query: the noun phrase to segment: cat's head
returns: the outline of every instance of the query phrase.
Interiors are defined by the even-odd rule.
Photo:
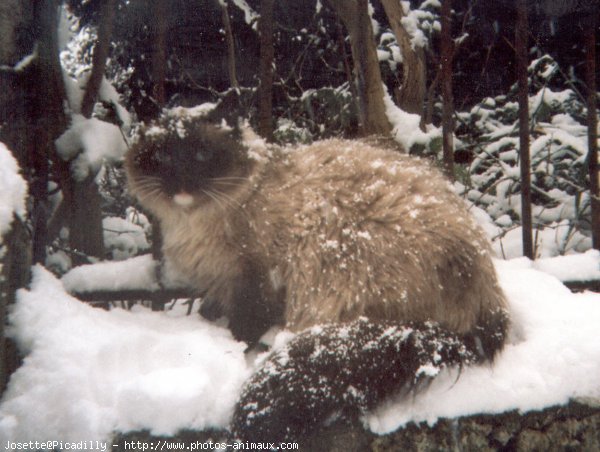
[[[209,203],[215,203],[226,206],[231,202],[229,194],[241,186],[247,179],[253,165],[246,148],[242,143],[239,129],[221,125],[215,125],[196,118],[174,118],[166,117],[153,124],[141,127],[137,138],[126,156],[126,166],[130,189],[143,205],[151,210],[162,209],[165,205],[188,208]]]

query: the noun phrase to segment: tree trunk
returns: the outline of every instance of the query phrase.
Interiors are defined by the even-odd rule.
[[[0,102],[0,140],[8,144],[18,161],[29,184],[29,193],[32,200],[31,218],[33,227],[31,233],[20,220],[14,219],[9,233],[2,238],[0,289],[0,391],[4,386],[9,376],[19,362],[16,352],[4,335],[7,308],[15,299],[16,290],[29,283],[32,255],[37,263],[45,260],[47,237],[46,225],[48,208],[47,193],[49,165],[48,158],[55,156],[54,141],[66,128],[66,120],[63,109],[64,93],[61,70],[58,63],[57,32],[59,2],[55,0],[3,1],[0,8]]]
[[[7,66],[13,66],[23,57],[22,50],[18,44],[18,39],[19,29],[22,24],[27,21],[26,16],[26,3],[19,0],[3,0],[0,4],[0,65]]]
[[[441,68],[438,69],[434,78],[427,89],[427,93],[424,111],[420,125],[423,131],[425,128],[425,124],[431,124],[433,120],[434,107],[436,98],[436,91],[440,83],[441,75]]]
[[[103,240],[102,214],[100,208],[102,200],[95,179],[95,174],[90,174],[84,181],[77,181],[71,176],[68,181],[64,181],[63,190],[64,201],[70,207],[69,220],[69,242],[71,249],[76,253],[72,256],[73,264],[78,265],[89,262],[85,256],[104,258],[105,252]]]
[[[454,181],[454,153],[453,144],[454,122],[453,86],[452,85],[452,64],[454,48],[451,30],[451,18],[452,4],[451,0],[442,0],[441,25],[441,75],[443,106],[442,117],[443,153],[444,169],[447,176]]]
[[[14,218],[10,230],[4,237],[0,237],[0,281],[0,396],[4,390],[11,374],[15,371],[19,364],[19,359],[15,346],[5,337],[5,327],[7,323],[8,308],[15,302],[17,289],[24,287],[29,283],[31,260],[31,241],[27,228],[20,219]]]
[[[591,214],[592,235],[593,247],[600,250],[600,197],[599,178],[597,134],[598,118],[597,120],[596,83],[596,50],[595,52],[596,42],[595,36],[596,28],[596,17],[593,13],[588,15],[584,23],[586,58],[586,74],[587,96],[588,124],[588,163],[590,182]]]
[[[273,138],[272,95],[273,85],[273,78],[274,46],[273,42],[274,22],[273,14],[274,4],[274,0],[261,0],[261,8],[258,26],[260,45],[259,74],[259,83],[257,95],[258,101],[258,131],[261,136],[270,142]]]
[[[167,60],[166,43],[167,21],[166,23],[167,7],[167,0],[156,0],[153,5],[156,21],[154,25],[154,51],[152,57],[152,70],[153,92],[155,101],[160,112],[164,108],[167,101],[166,90],[165,86],[166,78]],[[155,260],[162,261],[162,236],[160,228],[160,223],[155,216],[148,214],[152,225],[152,254]],[[151,307],[153,311],[159,311],[163,309],[163,306],[159,305],[153,299]]]
[[[523,250],[523,255],[533,260],[534,255],[532,231],[531,187],[530,176],[529,131],[528,88],[528,77],[527,73],[528,63],[528,29],[527,0],[516,0],[517,18],[515,40],[515,46],[517,62],[518,82],[519,124],[520,146],[520,167],[522,211],[521,209]]]
[[[101,198],[95,179],[96,174],[91,174],[85,181],[74,180],[73,176],[69,171],[68,180],[63,178],[63,200],[68,207],[69,229],[70,233],[69,240],[72,250],[77,251],[73,258],[74,264],[81,264],[86,262],[84,255],[103,258],[105,253],[103,239],[103,233],[101,207]],[[116,10],[116,0],[106,0],[102,6],[97,41],[95,45],[92,60],[92,70],[85,89],[81,107],[81,114],[87,118],[91,118],[105,71]]]
[[[92,70],[87,83],[81,106],[81,114],[87,118],[91,117],[105,71],[106,67],[106,60],[108,56],[110,48],[110,43],[116,10],[116,0],[106,0],[101,10],[101,20],[98,29],[98,36],[92,59]]]
[[[328,0],[328,2],[341,19],[349,33],[354,65],[354,72],[359,94],[359,118],[362,135],[388,135],[392,130],[386,114],[385,105],[383,101],[384,93],[382,81],[371,22],[368,12],[368,0]]]
[[[22,169],[27,173],[28,169],[31,137],[30,132],[31,123],[28,116],[29,104],[33,101],[29,90],[34,87],[30,80],[36,77],[35,60],[19,70],[15,70],[15,65],[27,57],[36,55],[36,36],[32,33],[23,33],[19,31],[33,29],[33,3],[17,0],[4,0],[0,4],[0,139],[13,153]]]
[[[236,66],[235,45],[232,31],[227,2],[224,0],[218,2],[222,10],[222,17],[226,40],[228,56],[228,73],[231,87],[236,89],[240,87],[237,78]]]
[[[411,44],[411,38],[401,23],[402,18],[405,16],[401,3],[396,0],[381,0],[391,28],[396,38],[396,40],[401,50],[403,60],[402,65],[402,83],[398,91],[396,98],[396,102],[400,108],[407,112],[416,114],[423,115],[424,103],[426,92],[426,71],[425,52],[422,47],[413,48]]]
[[[34,93],[27,112],[30,123],[29,167],[33,173],[29,185],[33,203],[33,209],[31,217],[33,228],[33,259],[34,263],[45,262],[47,238],[47,225],[49,210],[47,194],[49,177],[49,158],[57,159],[54,142],[66,128],[67,122],[64,109],[65,92],[60,64],[57,34],[60,2],[56,0],[33,1],[33,19],[36,30],[38,55],[35,66],[35,75],[28,79],[30,93]]]
[[[152,68],[153,96],[160,112],[167,102],[165,86],[166,72],[166,37],[167,21],[166,23],[167,7],[166,0],[155,0],[152,4],[154,20],[154,45],[152,57]]]

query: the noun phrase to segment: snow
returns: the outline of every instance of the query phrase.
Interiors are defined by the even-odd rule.
[[[22,367],[13,375],[0,407],[0,437],[16,441],[34,440],[57,436],[66,441],[109,440],[112,432],[146,428],[157,434],[171,434],[182,428],[225,428],[242,384],[252,371],[243,354],[244,345],[233,340],[228,331],[196,316],[186,316],[180,311],[152,312],[139,306],[129,311],[118,309],[107,311],[92,308],[68,295],[59,281],[41,267],[35,267],[32,289],[19,291],[17,303],[10,316],[10,334],[26,356]],[[600,294],[586,292],[573,295],[556,277],[571,279],[573,275],[597,277],[600,272],[600,252],[591,251],[584,254],[547,259],[534,263],[524,258],[496,262],[501,284],[509,300],[513,323],[509,343],[493,365],[462,369],[459,376],[454,372],[442,372],[427,389],[415,397],[385,402],[365,418],[369,426],[376,433],[390,432],[412,420],[433,423],[440,417],[453,417],[482,412],[493,413],[515,409],[525,411],[563,403],[574,397],[600,398],[600,336],[596,333],[600,319]],[[136,285],[150,287],[155,279],[154,262],[143,256],[120,262],[89,265],[71,270],[61,281],[67,289],[86,287],[90,290],[111,282],[117,287]],[[292,335],[284,330],[275,337],[275,343],[285,343]]]
[[[591,248],[591,238],[583,235],[569,226],[566,220],[543,229],[537,229],[533,231],[534,249],[537,258],[542,258],[561,257],[564,253],[583,252]],[[518,226],[509,230],[504,234],[498,236],[492,241],[492,246],[497,256],[507,259],[517,258],[523,256],[522,237],[522,227]]]
[[[577,111],[584,107],[576,98],[572,90],[554,91],[543,87],[530,96],[532,131],[530,142],[533,199],[532,214],[535,226],[534,236],[537,257],[548,257],[576,252],[583,252],[591,248],[589,228],[581,219],[590,216],[590,201],[585,182],[581,178],[586,168],[587,146],[587,128]],[[521,230],[518,224],[521,214],[519,146],[515,118],[517,105],[513,102],[508,102],[505,96],[485,99],[467,114],[458,113],[481,132],[473,142],[469,136],[460,136],[462,149],[479,149],[469,169],[471,186],[466,197],[485,210],[504,231],[496,235],[495,249],[500,257],[511,258],[522,255],[520,242]],[[543,69],[543,73],[536,75],[544,79],[548,76],[546,63],[554,64],[550,57],[546,57],[533,63],[532,68]]]
[[[581,281],[600,280],[600,251],[592,249],[582,254],[562,256],[558,256],[553,258],[543,258],[532,262],[532,267],[541,271],[552,275],[562,281]]]
[[[31,53],[25,56],[13,66],[7,65],[0,65],[0,71],[14,72],[19,73],[25,71],[38,57],[38,45],[36,42]]]
[[[84,180],[92,170],[94,175],[98,173],[104,161],[117,161],[121,159],[127,150],[127,145],[124,140],[120,130],[116,125],[105,122],[95,118],[86,119],[81,115],[75,114],[72,118],[71,126],[55,141],[59,155],[65,160],[73,160],[71,169],[76,179],[80,181]]]
[[[110,250],[112,254],[113,260],[123,260],[137,255],[139,251],[145,251],[151,247],[147,240],[144,228],[125,219],[117,217],[108,217],[103,219],[103,232],[105,248]]]
[[[62,281],[66,290],[75,293],[82,293],[100,290],[133,290],[137,289],[156,290],[160,288],[156,278],[157,270],[157,263],[153,260],[151,255],[147,254],[116,262],[104,262],[93,264],[77,266],[63,276]]]
[[[61,250],[55,251],[50,251],[47,255],[44,263],[45,267],[54,273],[62,275],[66,273],[71,269],[72,265],[72,260],[70,256],[65,251]]]
[[[162,287],[173,289],[185,287],[191,285],[181,274],[177,273],[169,261],[165,261],[160,267],[150,254],[145,254],[120,261],[107,261],[78,266],[72,269],[62,276],[61,280],[67,292],[72,293],[83,293],[104,290],[120,291],[129,290],[148,290],[153,291],[158,290]]]
[[[105,101],[110,103],[114,106],[123,128],[126,132],[130,130],[132,123],[132,119],[131,115],[123,105],[121,97],[111,83],[103,76],[98,94],[99,100]]]
[[[245,122],[242,126],[242,141],[247,148],[249,158],[258,162],[264,162],[269,160],[272,155],[269,147],[266,141],[254,132],[254,130]]]
[[[120,95],[106,77],[102,77],[97,96],[97,102],[103,101],[113,107],[123,132],[115,125],[95,119],[86,119],[81,116],[81,106],[86,86],[91,75],[91,59],[89,53],[89,44],[97,41],[97,31],[95,27],[87,26],[80,26],[78,19],[67,11],[65,7],[61,7],[60,22],[58,30],[60,55],[64,85],[68,102],[68,111],[71,115],[71,126],[56,142],[59,153],[65,160],[75,159],[72,164],[72,171],[78,180],[84,180],[91,170],[96,176],[103,160],[111,161],[120,159],[125,151],[126,145],[123,135],[129,133],[132,125],[132,117],[123,105]],[[98,102],[93,110],[95,115],[102,116],[101,106]]]
[[[386,61],[391,57],[391,53],[386,50],[381,49],[377,49],[377,53],[378,61],[383,62],[381,61]]]
[[[550,104],[555,103],[559,105],[563,104],[567,104],[569,100],[575,96],[575,94],[572,90],[568,89],[561,91],[555,92],[548,88],[544,88],[539,90],[537,94],[529,98],[529,108],[531,112],[536,112],[540,108],[541,104],[552,105]]]
[[[256,29],[258,19],[259,15],[256,11],[251,8],[245,0],[232,0],[233,4],[241,10],[244,14],[244,19],[246,23]]]
[[[27,195],[27,185],[25,181],[19,173],[19,167],[17,162],[12,154],[4,144],[0,142],[0,192],[2,195],[0,197],[0,245],[2,236],[9,231],[10,226],[13,219],[13,213],[24,219],[26,212],[25,200]]]
[[[423,146],[427,146],[436,138],[441,137],[441,130],[431,125],[426,125],[426,131],[422,131],[420,127],[421,118],[420,115],[408,113],[398,107],[391,98],[384,85],[384,102],[386,110],[386,115],[393,127],[392,134],[395,140],[401,144],[407,152],[415,145],[419,144]]]
[[[429,29],[436,29],[439,25],[435,26],[434,16],[431,12],[424,9],[425,7],[439,8],[439,2],[425,2],[417,9],[412,10],[408,1],[402,1],[401,3],[404,13],[404,15],[401,20],[402,25],[406,31],[411,37],[410,42],[413,49],[420,48],[418,47],[425,48],[428,46],[429,40],[423,31]]]
[[[154,434],[172,434],[182,428],[204,429],[226,427],[242,383],[249,375],[243,351],[246,345],[234,341],[226,329],[214,326],[195,316],[187,316],[177,311],[157,314],[139,306],[131,311],[116,309],[108,311],[93,308],[67,295],[59,281],[41,267],[35,267],[31,290],[18,293],[18,302],[12,312],[10,334],[26,357],[23,364],[12,377],[0,407],[0,442],[58,439],[64,441],[109,440],[113,431],[148,429]]]
[[[61,6],[61,17],[58,31],[59,37],[60,58],[63,71],[63,76],[70,112],[76,114],[80,113],[83,95],[92,70],[92,64],[90,54],[90,43],[97,42],[97,28],[89,25],[81,25],[78,18],[68,13],[65,8]],[[128,111],[123,107],[121,98],[115,87],[103,76],[98,92],[98,101],[103,101],[112,104],[125,132],[129,132],[132,122],[132,118]],[[125,69],[126,73],[132,69]]]
[[[216,103],[207,102],[191,107],[185,107],[179,106],[164,110],[163,113],[166,116],[172,118],[181,118],[186,119],[199,118],[205,116],[217,107]]]
[[[67,73],[67,71],[63,70],[63,80],[66,92],[69,107],[72,113],[80,113],[83,96],[84,93],[78,81]]]
[[[600,294],[588,293],[573,294],[554,277],[533,269],[526,258],[510,261],[497,261],[497,266],[501,284],[509,300],[513,324],[510,341],[493,365],[465,368],[457,375],[456,370],[441,375],[420,395],[403,400],[387,402],[367,416],[368,425],[374,432],[382,434],[393,431],[410,421],[434,423],[441,417],[454,417],[480,413],[498,413],[509,410],[527,411],[567,403],[570,399],[579,397],[600,398],[600,384],[596,376],[600,373],[600,336],[597,332],[600,319]]]

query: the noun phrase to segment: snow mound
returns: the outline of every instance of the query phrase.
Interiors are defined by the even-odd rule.
[[[223,428],[228,424],[237,395],[248,373],[243,351],[246,345],[234,341],[226,329],[213,326],[197,317],[152,312],[138,306],[132,311],[117,309],[106,311],[95,309],[67,295],[61,283],[42,267],[35,267],[32,289],[19,291],[18,300],[11,314],[10,334],[26,357],[23,364],[12,377],[0,407],[0,439],[15,441],[58,439],[64,441],[109,440],[113,431],[148,429],[155,434],[172,434],[183,428]]]
[[[509,342],[497,358],[493,365],[465,368],[458,375],[456,369],[441,375],[418,397],[387,402],[366,417],[369,427],[375,432],[381,434],[393,431],[411,421],[433,424],[441,417],[450,418],[481,413],[497,413],[517,409],[523,411],[535,410],[554,405],[567,403],[570,399],[581,397],[600,398],[600,383],[597,377],[600,373],[600,336],[597,331],[600,320],[600,294],[590,292],[573,294],[553,276],[535,270],[530,260],[522,258],[511,261],[496,261],[501,284],[509,301],[513,325]]]

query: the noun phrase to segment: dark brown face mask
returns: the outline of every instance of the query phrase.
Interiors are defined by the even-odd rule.
[[[217,179],[227,177],[245,177],[251,168],[245,148],[239,141],[239,132],[235,130],[225,129],[197,120],[191,121],[180,121],[175,125],[171,123],[158,123],[162,129],[161,133],[142,131],[139,140],[130,151],[133,155],[130,159],[130,175],[136,178],[148,177],[160,182],[161,192],[171,198],[181,193],[185,193],[199,198],[203,197],[204,190],[210,189]]]

